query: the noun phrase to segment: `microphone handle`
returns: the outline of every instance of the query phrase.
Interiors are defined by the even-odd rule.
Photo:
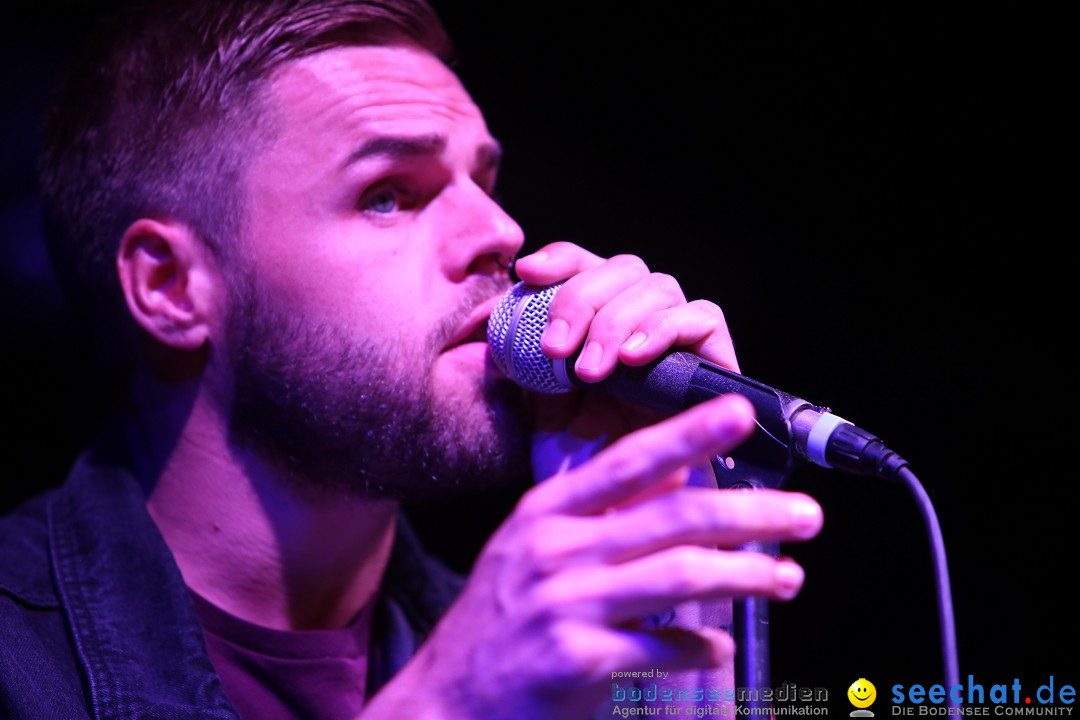
[[[833,414],[828,410],[707,361],[689,352],[674,352],[643,367],[619,365],[609,377],[598,383],[584,383],[573,374],[572,365],[576,357],[554,362],[555,373],[563,384],[592,389],[668,414],[674,414],[710,398],[735,391],[750,400],[756,411],[758,430],[729,457],[716,459],[714,467],[728,466],[728,486],[778,487],[797,462],[804,461],[858,475],[897,479],[899,471],[908,464],[874,435]]]
[[[585,383],[575,376],[572,369],[575,356],[554,363],[556,374],[563,383],[594,390],[671,415],[711,398],[731,392],[737,392],[750,400],[756,411],[758,430],[729,456],[714,461],[722,486],[776,487],[795,465],[790,419],[801,410],[813,408],[809,403],[705,360],[689,352],[674,352],[638,368],[620,364],[611,375],[598,383]]]

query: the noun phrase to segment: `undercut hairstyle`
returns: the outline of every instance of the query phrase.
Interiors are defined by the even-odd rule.
[[[115,266],[120,237],[132,223],[142,217],[176,220],[188,225],[227,270],[242,249],[245,200],[243,191],[247,160],[272,138],[274,123],[261,102],[266,82],[283,63],[335,47],[408,44],[427,51],[449,64],[453,50],[442,23],[425,0],[168,0],[130,7],[96,34],[57,89],[44,121],[39,175],[44,208],[45,233],[50,255],[67,299],[96,336],[104,368],[119,376],[125,375],[134,330],[123,300]]]

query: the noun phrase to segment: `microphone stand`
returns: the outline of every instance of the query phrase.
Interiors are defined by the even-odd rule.
[[[751,715],[771,716],[771,687],[768,600],[760,597],[749,597],[733,601],[733,636],[736,643],[735,671],[736,701],[740,706],[748,708]],[[719,488],[749,490],[768,488],[778,489],[787,478],[788,472],[750,461],[741,461],[737,450],[733,457],[714,457],[711,462]],[[779,557],[779,543],[750,542],[740,546],[739,550],[763,553]],[[762,691],[770,689],[769,699],[762,699]]]

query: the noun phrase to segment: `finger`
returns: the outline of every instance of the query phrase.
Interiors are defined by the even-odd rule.
[[[575,375],[588,382],[599,381],[611,373],[619,361],[620,348],[637,328],[647,324],[650,317],[685,304],[685,297],[677,281],[669,275],[658,273],[650,273],[624,289],[597,309],[590,323],[582,351],[575,364]]]
[[[669,489],[667,493],[621,511],[593,516],[554,516],[539,523],[531,545],[534,549],[529,562],[545,576],[578,565],[619,564],[679,546],[694,545],[706,548],[734,548],[750,541],[802,541],[814,537],[822,528],[822,514],[819,504],[804,494],[762,489],[752,492],[695,488]]]
[[[716,304],[703,300],[697,300],[651,314],[644,319],[621,344],[617,354],[618,359],[629,366],[639,366],[651,362],[672,348],[684,348],[707,360],[737,372],[739,368],[730,334],[722,311]]]
[[[770,490],[752,491],[685,488],[617,512],[598,516],[574,533],[571,540],[581,544],[580,553],[607,563],[621,563],[679,545],[695,545],[705,547],[733,548],[751,541],[798,541],[810,539],[818,534],[823,524],[822,508],[805,494]]]
[[[582,567],[553,576],[542,595],[554,603],[575,601],[582,608],[592,608],[598,622],[616,624],[642,617],[690,600],[710,600],[759,596],[777,600],[789,600],[797,595],[804,581],[804,571],[795,561],[753,552],[714,550],[692,546],[683,546],[666,550],[632,561],[616,565]]]
[[[702,403],[662,422],[624,436],[590,460],[568,472],[554,477],[531,489],[523,499],[520,511],[527,513],[563,512],[573,514],[594,514],[616,506],[687,465],[695,465],[715,453],[727,453],[748,437],[755,427],[753,407],[747,399],[734,392]]]
[[[518,277],[528,285],[546,286],[563,281],[570,277],[604,263],[605,259],[569,242],[557,242],[546,245],[534,253],[517,259],[514,268]]]
[[[641,259],[630,255],[620,255],[609,259],[601,265],[583,271],[567,280],[554,296],[549,307],[547,327],[541,337],[541,348],[549,357],[558,358],[568,357],[581,346],[598,311],[614,298],[649,274],[648,268]]]

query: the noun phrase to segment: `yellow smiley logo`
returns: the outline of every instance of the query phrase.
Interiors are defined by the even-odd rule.
[[[874,685],[864,678],[860,678],[849,687],[847,693],[849,700],[854,707],[862,709],[866,708],[873,704],[876,698],[876,689]]]

